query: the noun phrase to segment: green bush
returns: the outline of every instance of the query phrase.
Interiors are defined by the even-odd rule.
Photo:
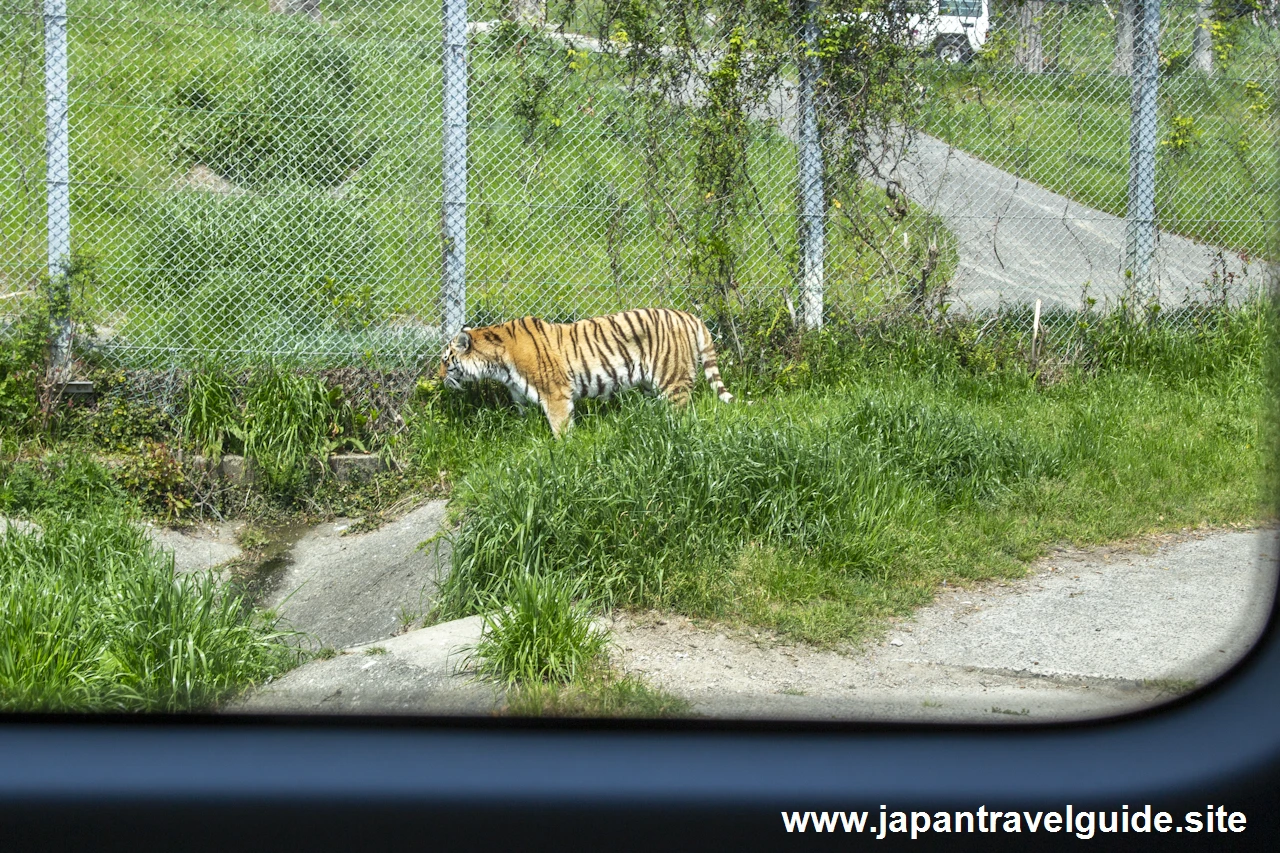
[[[220,56],[197,67],[189,78],[180,82],[173,91],[170,132],[179,160],[205,165],[233,183],[255,189],[266,189],[275,181],[299,182],[325,188],[340,184],[371,159],[380,143],[359,117],[378,93],[368,88],[360,77],[357,47],[350,42],[318,38],[295,37],[242,42],[232,57]]]
[[[347,447],[364,451],[365,447],[357,433],[356,415],[339,388],[330,386],[320,378],[304,375],[286,365],[268,363],[257,368],[251,373],[245,393],[243,424],[243,445],[246,458],[251,460],[268,491],[288,494],[303,485],[311,471],[326,472],[329,453]]]
[[[48,316],[42,305],[32,304],[24,307],[18,318],[0,333],[0,432],[15,433],[25,430],[38,414],[38,385],[44,374],[45,349],[48,337]]]
[[[286,191],[279,194],[229,196],[210,193],[174,193],[136,215],[132,270],[125,280],[126,298],[138,307],[139,320],[124,330],[131,343],[199,352],[307,350],[309,342],[324,349],[324,338],[357,332],[390,315],[393,296],[368,284],[395,280],[384,256],[380,218],[385,214],[371,202]]]
[[[236,388],[230,375],[219,365],[207,363],[200,366],[189,374],[186,390],[186,398],[181,423],[182,439],[196,447],[216,465],[229,441],[243,442],[242,416],[235,398]]]
[[[61,276],[55,279],[43,272],[18,305],[16,315],[0,326],[0,433],[21,433],[29,430],[40,417],[52,414],[56,400],[50,398],[44,381],[49,351],[56,333],[54,318],[63,318],[83,330],[89,325],[85,310],[85,295],[98,287],[98,267],[95,257],[76,251],[63,268]]]

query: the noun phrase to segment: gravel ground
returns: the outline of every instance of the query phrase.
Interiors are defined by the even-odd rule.
[[[1062,550],[1037,563],[1025,579],[943,589],[934,603],[890,627],[883,639],[857,652],[841,653],[788,644],[766,634],[735,631],[658,614],[622,615],[612,623],[623,667],[692,702],[697,712],[714,716],[791,717],[999,722],[1091,717],[1135,709],[1209,682],[1245,654],[1265,623],[1275,590],[1276,531],[1256,530],[1191,533],[1089,551]]]

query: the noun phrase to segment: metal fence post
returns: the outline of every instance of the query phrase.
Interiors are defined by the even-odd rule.
[[[1152,272],[1156,241],[1155,204],[1155,162],[1157,127],[1158,48],[1160,0],[1137,0],[1134,66],[1131,101],[1130,155],[1125,260],[1126,273],[1132,277],[1126,289],[1132,307],[1156,296]]]
[[[803,44],[800,66],[799,107],[800,112],[799,141],[799,163],[802,205],[801,222],[802,259],[801,264],[802,318],[805,328],[814,329],[822,326],[824,291],[825,213],[822,155],[815,99],[815,91],[819,70],[818,53],[818,0],[806,0],[804,5]]]
[[[467,0],[443,0],[443,177],[444,200],[443,221],[443,333],[447,339],[463,327],[465,317],[465,263],[466,253],[468,109],[466,40],[467,36]]]
[[[71,323],[69,315],[69,283],[67,275],[70,261],[69,137],[68,96],[67,0],[43,0],[46,122],[47,267],[51,287],[61,291],[53,302],[56,330],[52,349],[51,378],[55,384],[65,383],[68,375],[71,343]]]

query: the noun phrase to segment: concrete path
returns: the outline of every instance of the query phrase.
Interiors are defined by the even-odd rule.
[[[1003,304],[1043,302],[1045,308],[1081,309],[1084,284],[1100,307],[1114,305],[1126,291],[1126,220],[1084,205],[995,166],[918,130],[873,144],[876,151],[867,176],[882,187],[895,182],[910,201],[939,216],[955,238],[959,263],[949,287],[959,305],[972,310],[993,309]],[[1233,275],[1232,298],[1240,299],[1250,286],[1260,287],[1267,272],[1260,264],[1246,265],[1237,254],[1158,230],[1154,273],[1160,304],[1170,307],[1207,298],[1205,283],[1217,276]],[[775,123],[789,139],[797,139],[797,94],[793,84],[780,87],[756,117]]]
[[[313,660],[261,688],[224,710],[234,713],[405,714],[447,715],[484,714],[493,712],[502,706],[501,692],[486,683],[475,681],[463,669],[466,647],[478,641],[482,628],[482,618],[477,616],[416,630],[388,639],[354,646],[327,660]]]
[[[1265,623],[1274,596],[1279,545],[1275,531],[1196,533],[1162,542],[1149,554],[1118,548],[1058,553],[1037,563],[1027,579],[944,590],[933,604],[893,627],[881,643],[861,654],[841,655],[693,626],[686,620],[644,616],[618,619],[614,627],[624,667],[691,701],[697,712],[714,716],[1005,722],[1102,716],[1143,706],[1209,682],[1245,654]]]
[[[243,556],[243,551],[237,542],[237,534],[243,524],[238,522],[219,523],[203,523],[180,529],[172,529],[151,523],[144,523],[143,528],[153,542],[160,547],[173,552],[176,572],[182,574],[213,569]],[[224,582],[227,578],[226,572],[219,572]]]
[[[431,593],[442,576],[440,566],[448,564],[448,542],[419,550],[419,545],[439,532],[444,522],[445,501],[433,501],[372,532],[343,535],[353,522],[342,519],[313,528],[295,542],[278,580],[274,580],[261,605],[278,609],[283,626],[306,633],[317,646],[341,649],[388,638],[414,624],[429,607]]]
[[[650,614],[616,616],[611,623],[620,667],[692,702],[695,713],[709,716],[968,722],[1040,721],[1104,716],[1157,703],[1210,681],[1243,656],[1264,625],[1274,593],[1280,542],[1275,530],[1195,532],[1131,547],[1059,552],[1037,563],[1027,579],[943,590],[933,604],[891,627],[881,642],[856,654],[840,654],[697,625],[684,618]],[[473,617],[350,647],[331,659],[308,662],[229,709],[234,712],[484,714],[501,709],[501,693],[460,673],[466,649],[480,638],[481,619]]]
[[[449,557],[448,542],[420,549],[419,544],[439,533],[444,522],[445,502],[437,499],[376,530],[365,533],[345,535],[354,522],[346,518],[299,531],[278,557],[267,560],[249,586],[258,591],[257,604],[264,609],[274,608],[281,617],[281,627],[304,633],[303,642],[307,647],[341,649],[388,638],[420,622]],[[143,527],[154,542],[174,553],[175,570],[180,573],[214,569],[227,581],[226,563],[246,555],[236,541],[242,523],[199,524],[178,530],[148,524]],[[267,552],[278,550],[270,544]]]

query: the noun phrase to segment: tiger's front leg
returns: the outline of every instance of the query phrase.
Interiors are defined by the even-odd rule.
[[[544,397],[542,401],[542,407],[548,419],[553,435],[557,438],[561,438],[566,431],[570,428],[573,405],[572,399],[558,397],[554,398]]]
[[[514,388],[508,387],[509,393],[512,401],[516,408],[518,413],[523,416],[526,411],[526,406],[528,402],[527,398],[521,392]]]

